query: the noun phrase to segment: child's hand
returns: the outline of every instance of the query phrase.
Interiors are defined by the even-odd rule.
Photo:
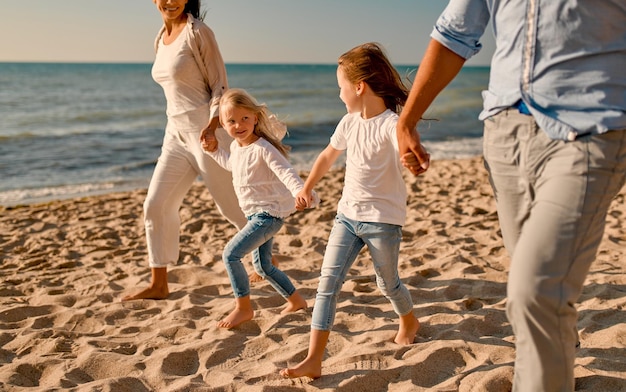
[[[301,194],[302,192],[295,197],[295,204],[296,210],[301,211],[303,211],[308,205],[308,199],[305,195],[304,198]]]
[[[209,152],[213,152],[217,150],[218,146],[218,141],[215,135],[215,129],[204,128],[202,132],[200,137],[201,145],[204,150]]]
[[[411,166],[416,165],[419,163],[416,156],[413,152],[408,152],[401,156],[401,161],[404,167],[408,167]]]
[[[420,174],[427,170],[422,168],[419,161],[417,157],[413,152],[410,151],[401,156],[401,162],[403,166],[412,171],[415,170],[419,174]],[[429,160],[430,156],[431,155],[427,154]]]
[[[297,198],[295,200],[295,207],[297,211],[302,211],[306,208],[306,204],[301,199]]]
[[[420,145],[424,156],[426,160],[425,163],[420,161],[415,153],[411,151],[407,152],[400,157],[401,163],[404,167],[410,170],[416,176],[426,171],[430,165],[430,156],[427,152],[423,145]]]
[[[315,191],[307,192],[302,190],[295,196],[296,209],[299,211],[309,208],[316,208],[319,204],[320,200]]]

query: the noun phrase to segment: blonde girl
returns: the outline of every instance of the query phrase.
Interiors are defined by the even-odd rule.
[[[282,313],[294,312],[306,308],[307,304],[286,275],[271,262],[273,237],[283,225],[283,220],[296,210],[296,196],[303,187],[303,182],[287,159],[288,148],[280,142],[286,131],[286,127],[267,111],[265,105],[260,104],[243,89],[229,89],[220,100],[220,121],[227,132],[234,139],[228,150],[221,148],[215,138],[206,137],[202,143],[204,150],[222,167],[232,172],[233,184],[237,198],[248,222],[229,242],[222,253],[236,301],[235,309],[217,325],[222,328],[232,328],[252,319],[253,315],[248,277],[241,261],[246,254],[252,252],[254,268],[257,274],[266,279],[288,302]],[[310,198],[299,197],[298,210],[311,206],[315,196],[309,193]]]

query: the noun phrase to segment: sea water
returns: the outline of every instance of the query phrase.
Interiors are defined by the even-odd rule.
[[[12,205],[147,187],[161,148],[166,120],[164,92],[150,77],[151,64],[0,63],[0,205]],[[246,89],[288,125],[288,135],[283,142],[291,147],[290,160],[298,170],[309,170],[317,154],[326,146],[337,123],[346,112],[345,105],[339,100],[335,64],[227,64],[229,85]],[[482,124],[477,118],[482,106],[481,91],[487,88],[489,68],[483,67],[465,67],[431,106],[425,117],[434,119],[420,122],[419,129],[424,143],[434,159],[450,159],[481,155]],[[417,66],[396,66],[407,82],[413,80]]]

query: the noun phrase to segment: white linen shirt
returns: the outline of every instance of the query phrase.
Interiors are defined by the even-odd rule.
[[[152,69],[152,77],[163,89],[166,99],[167,107],[166,112],[168,120],[168,128],[181,132],[200,131],[209,121],[209,103],[210,97],[206,89],[203,77],[192,54],[186,35],[184,31],[172,43],[165,45],[161,40]]]
[[[346,164],[345,183],[337,211],[351,219],[360,221],[404,225],[406,217],[406,187],[402,174],[402,166],[400,162],[396,133],[397,114],[389,109],[377,116],[369,119],[363,119],[359,113],[346,114],[339,123],[330,139],[330,145],[337,150],[346,150]]]
[[[284,218],[295,212],[295,197],[302,188],[304,183],[287,159],[271,144],[265,138],[259,138],[257,141],[247,146],[240,146],[237,141],[233,141],[230,146],[230,152],[220,148],[213,152],[206,152],[222,167],[232,172],[233,184],[241,209],[247,217],[257,213],[264,212],[278,218]]]
[[[208,120],[219,116],[219,103],[221,96],[228,88],[226,68],[213,31],[202,21],[196,18],[191,14],[187,14],[187,23],[184,30],[180,34],[184,42],[186,55],[195,61],[197,69],[203,80],[197,87],[205,88],[208,98],[202,102],[208,104]],[[155,43],[155,51],[158,57],[159,49],[165,45],[162,45],[163,35],[165,31],[165,25],[163,25],[156,36]]]

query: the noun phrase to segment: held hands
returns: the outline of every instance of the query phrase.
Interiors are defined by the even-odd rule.
[[[215,128],[212,128],[208,126],[202,130],[200,138],[201,145],[204,150],[209,152],[213,152],[217,150],[218,146],[218,141],[215,134]]]
[[[410,129],[399,122],[398,121],[397,130],[397,135],[401,162],[403,166],[407,168],[410,172],[416,176],[425,172],[430,167],[430,155],[420,142],[419,134],[416,129]]]
[[[320,200],[315,191],[306,192],[303,188],[295,197],[296,210],[301,211],[307,208],[314,208],[318,205]]]
[[[404,154],[399,158],[403,166],[411,171],[411,173],[417,176],[418,175],[423,173],[427,170],[430,165],[430,154],[428,154],[423,146],[420,146],[424,152],[422,156],[426,156],[426,168],[423,167],[417,155],[411,151]]]

